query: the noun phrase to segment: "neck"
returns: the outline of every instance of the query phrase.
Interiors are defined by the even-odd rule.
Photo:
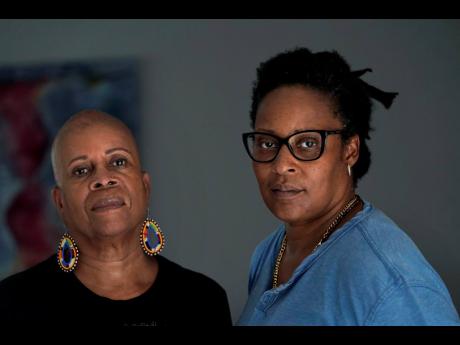
[[[350,200],[352,200],[355,194],[354,191],[351,191],[335,202],[322,213],[318,216],[306,222],[298,224],[286,224],[286,237],[288,245],[286,254],[294,256],[305,256],[312,252],[322,239],[328,228],[340,212]],[[352,217],[359,209],[356,207],[337,224],[335,228],[340,226]]]
[[[124,241],[117,241],[113,239],[98,240],[94,239],[90,242],[98,244],[96,246],[84,241],[80,245],[80,254],[78,266],[75,272],[76,276],[84,285],[95,293],[99,295],[113,299],[127,299],[135,297],[146,291],[151,285],[155,279],[158,270],[158,266],[156,260],[147,256],[143,253],[137,236],[131,236],[130,240]]]

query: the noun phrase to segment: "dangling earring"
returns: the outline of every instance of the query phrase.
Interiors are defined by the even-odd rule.
[[[75,241],[67,232],[61,238],[59,242],[57,256],[58,263],[61,269],[65,272],[71,272],[76,269],[77,264],[79,255],[79,251]]]
[[[347,165],[348,171],[348,173],[351,178],[352,175],[351,168],[349,164]]]
[[[159,254],[163,248],[165,244],[165,238],[158,224],[153,220],[148,217],[143,224],[140,235],[140,240],[141,246],[143,250],[147,255],[151,256]]]

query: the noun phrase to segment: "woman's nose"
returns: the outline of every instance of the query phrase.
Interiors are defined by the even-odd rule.
[[[297,160],[292,154],[289,149],[286,145],[282,145],[278,154],[274,161],[272,163],[272,167],[274,172],[281,175],[288,173],[293,173],[297,170],[296,165],[297,167]]]
[[[111,176],[106,173],[102,174],[102,173],[97,175],[91,183],[90,185],[90,189],[92,190],[96,190],[100,189],[113,187],[118,185],[118,183],[117,179],[112,176]]]

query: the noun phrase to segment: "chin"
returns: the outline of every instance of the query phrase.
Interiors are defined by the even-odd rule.
[[[96,229],[94,229],[94,232],[98,234],[99,236],[104,237],[114,237],[122,235],[133,231],[132,228],[125,227],[119,226],[116,228],[112,226],[108,226],[104,227],[99,227]]]
[[[300,221],[304,218],[307,213],[307,211],[305,210],[301,210],[296,207],[290,206],[281,206],[277,205],[274,207],[269,207],[270,210],[274,216],[284,222],[289,224],[296,223]]]
[[[128,223],[126,217],[112,217],[109,219],[99,219],[92,222],[91,223],[94,232],[96,232],[102,236],[114,236],[122,234],[133,230],[132,224]]]

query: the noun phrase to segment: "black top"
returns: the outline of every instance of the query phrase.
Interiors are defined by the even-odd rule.
[[[228,301],[225,291],[218,283],[202,274],[184,268],[161,256],[156,256],[159,268],[155,282],[146,292],[139,296],[128,300],[114,300],[97,295],[83,285],[74,274],[61,271],[57,263],[56,256],[54,255],[41,263],[7,278],[0,282],[0,322],[18,322],[26,324],[37,324],[45,323],[58,326],[86,325],[91,326],[109,325],[128,326],[198,325],[202,326],[215,325],[232,325]]]

